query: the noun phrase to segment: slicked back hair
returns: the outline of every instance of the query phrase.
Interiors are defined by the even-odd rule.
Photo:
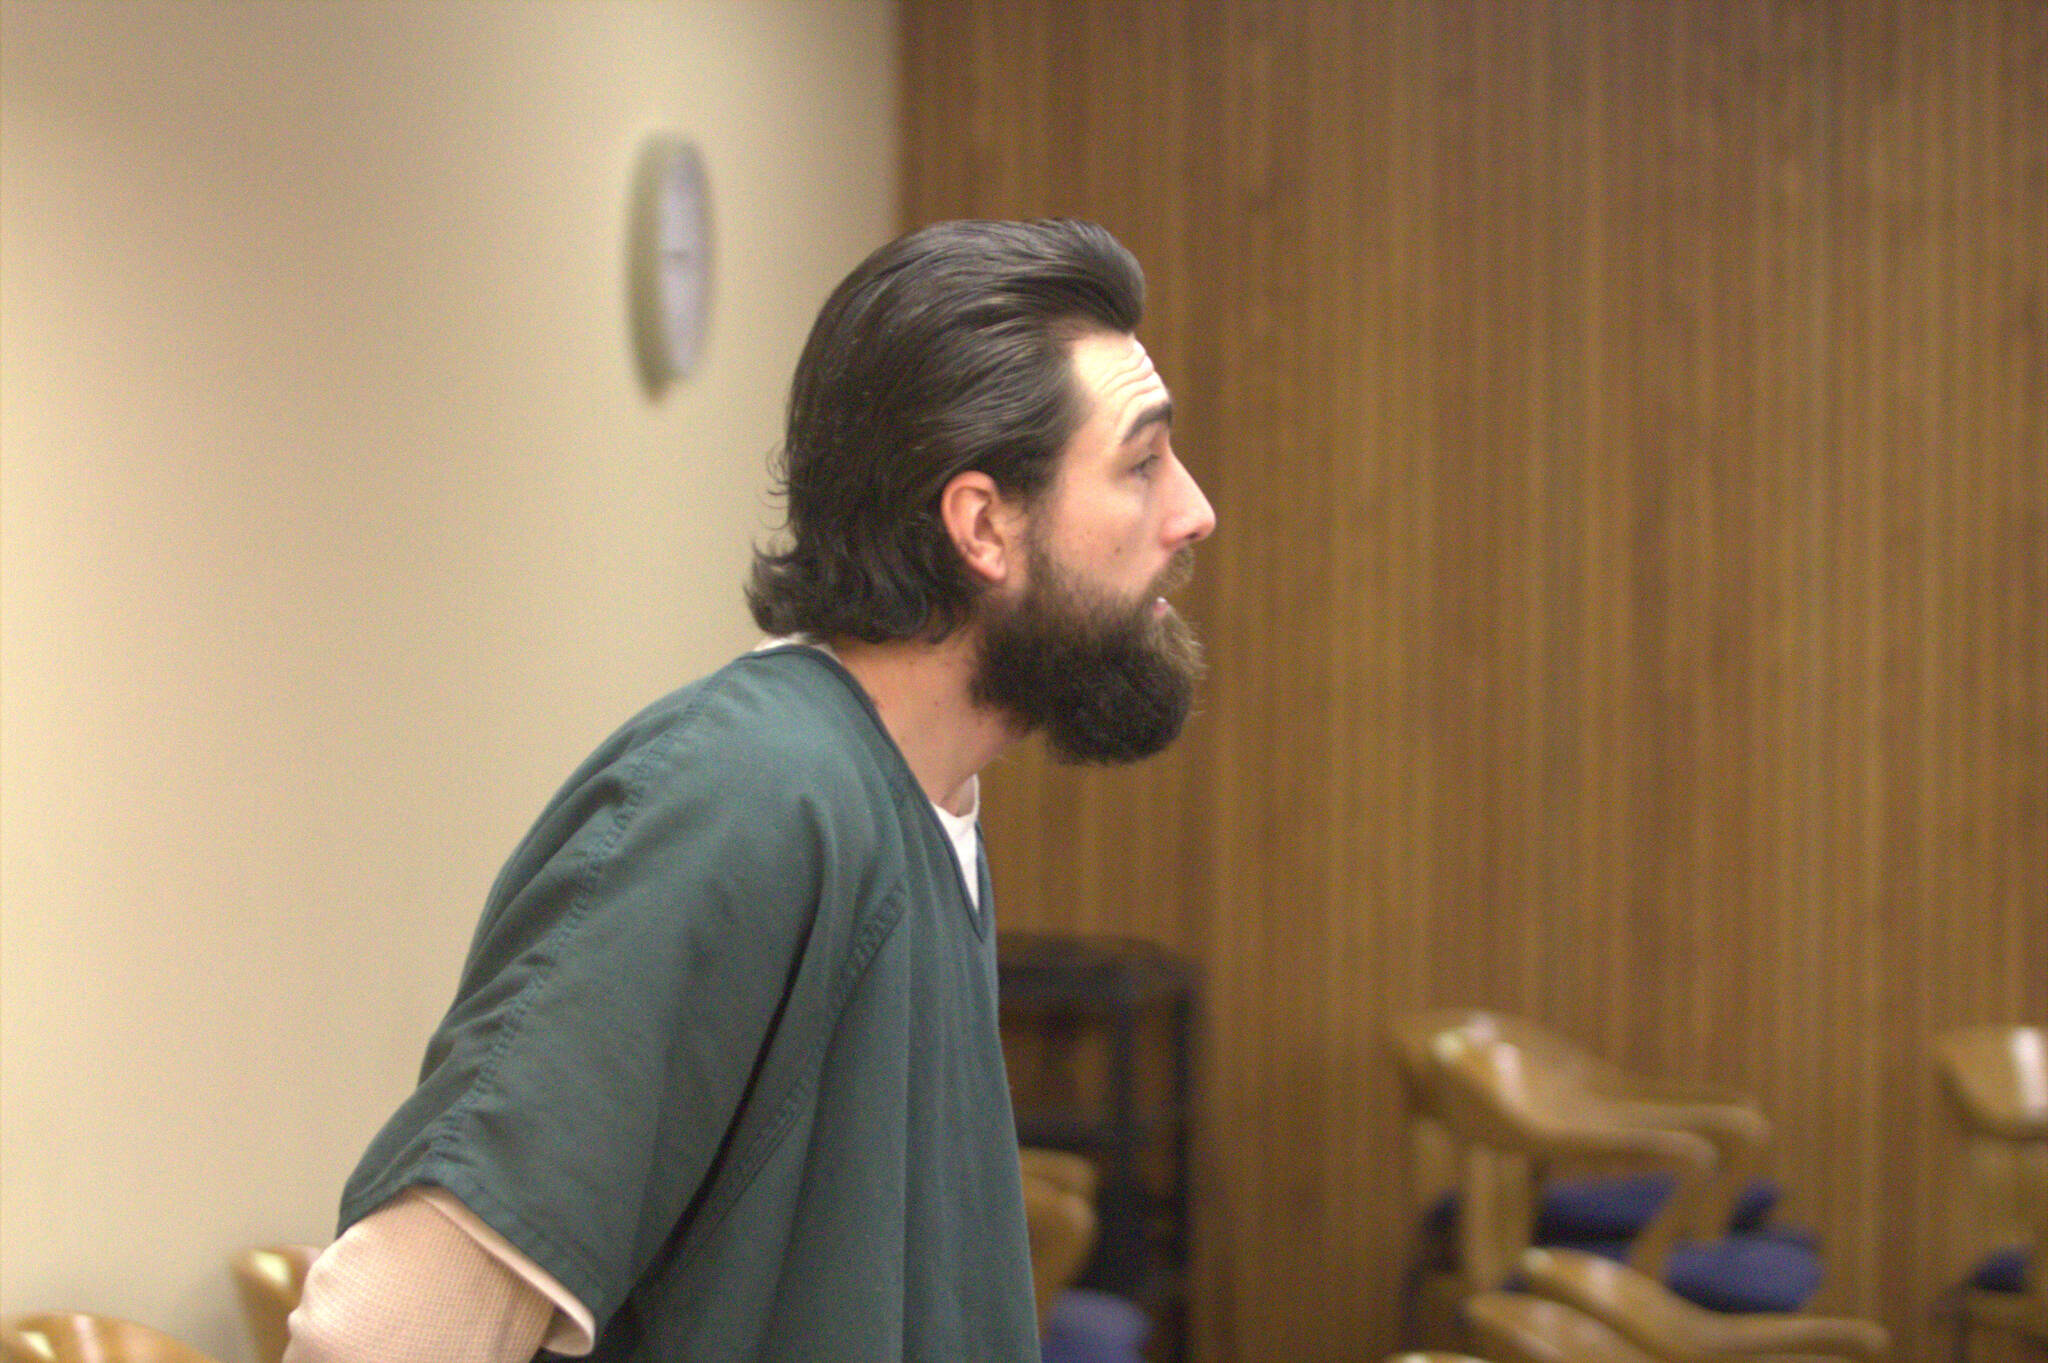
[[[1068,355],[1072,342],[1091,331],[1135,332],[1143,312],[1144,280],[1138,263],[1105,229],[1087,222],[944,221],[921,229],[875,251],[827,298],[795,370],[778,473],[787,515],[785,542],[756,552],[746,596],[757,624],[770,633],[865,640],[942,639],[969,620],[978,591],[943,524],[939,498],[950,480],[969,469],[986,473],[1004,494],[1029,505],[1052,483],[1061,451],[1083,417]]]

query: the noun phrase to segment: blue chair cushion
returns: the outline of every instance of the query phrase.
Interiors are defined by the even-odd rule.
[[[1979,1262],[1968,1279],[1970,1288],[1994,1292],[2018,1294],[2026,1290],[2028,1255],[2025,1246],[2016,1246],[1994,1252]]]
[[[1049,1313],[1040,1346],[1043,1363],[1144,1363],[1141,1347],[1151,1328],[1149,1320],[1137,1306],[1119,1297],[1087,1289],[1070,1289],[1056,1298]]]
[[[1811,1247],[1788,1237],[1765,1233],[1731,1236],[1713,1242],[1682,1242],[1673,1246],[1667,1264],[1665,1283],[1677,1295],[1702,1307],[1727,1312],[1798,1311],[1818,1292],[1822,1277],[1819,1259]],[[1626,1258],[1630,1241],[1610,1240],[1577,1242],[1569,1246],[1620,1261]]]
[[[1809,1247],[1771,1235],[1736,1235],[1714,1242],[1675,1245],[1667,1269],[1667,1283],[1678,1295],[1709,1309],[1732,1312],[1755,1311],[1793,1312],[1802,1309],[1820,1289],[1823,1277],[1819,1260]]]
[[[1767,1223],[1750,1230],[1735,1233],[1748,1237],[1766,1240],[1773,1240],[1798,1247],[1810,1253],[1818,1255],[1819,1241],[1817,1234],[1808,1228],[1775,1223]]]
[[[1624,1238],[1638,1234],[1668,1201],[1675,1187],[1675,1178],[1668,1174],[1650,1174],[1556,1180],[1545,1186],[1534,1236],[1539,1243],[1581,1239]],[[1780,1188],[1770,1180],[1754,1179],[1742,1189],[1731,1211],[1730,1230],[1749,1231],[1765,1224],[1780,1197]]]
[[[1639,1233],[1670,1197],[1676,1182],[1670,1174],[1650,1174],[1552,1180],[1544,1186],[1534,1236],[1538,1244],[1557,1244],[1586,1240],[1630,1238]],[[1766,1179],[1754,1179],[1743,1188],[1731,1210],[1730,1229],[1743,1233],[1764,1228],[1782,1193],[1777,1183]],[[1447,1231],[1455,1224],[1457,1209],[1456,1193],[1446,1193],[1429,1208],[1425,1219],[1430,1230]]]

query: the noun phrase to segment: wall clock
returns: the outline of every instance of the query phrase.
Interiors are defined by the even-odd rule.
[[[656,134],[644,143],[636,172],[631,229],[631,287],[635,339],[643,382],[651,395],[658,395],[671,383],[689,374],[700,356],[708,319],[712,277],[712,233],[707,179],[701,155],[694,143],[673,134]]]

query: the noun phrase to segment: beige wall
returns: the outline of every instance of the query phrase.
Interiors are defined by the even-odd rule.
[[[412,1073],[494,868],[569,766],[628,711],[751,638],[737,589],[751,537],[769,522],[765,468],[789,366],[822,293],[890,228],[895,177],[891,9],[867,3],[102,3],[5,0],[0,239],[0,444],[4,444],[4,922],[0,922],[0,1312],[66,1306],[143,1317],[229,1359],[246,1356],[224,1266],[231,1250],[256,1240],[325,1238],[341,1179]],[[703,369],[657,402],[639,391],[626,342],[621,232],[633,155],[643,133],[665,127],[697,138],[711,167],[721,253],[717,311]]]

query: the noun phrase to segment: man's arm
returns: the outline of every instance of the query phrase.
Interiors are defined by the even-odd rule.
[[[285,1363],[527,1363],[543,1345],[567,1354],[586,1354],[593,1345],[590,1315],[572,1296],[441,1189],[412,1189],[353,1226],[321,1255],[309,1271],[299,1308],[292,1314]]]

